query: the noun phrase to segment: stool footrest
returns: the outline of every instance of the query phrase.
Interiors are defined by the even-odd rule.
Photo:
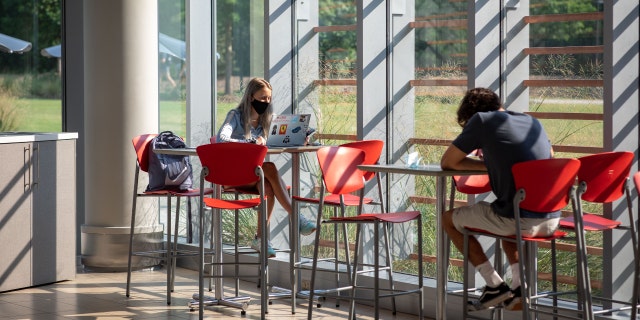
[[[373,269],[359,270],[355,272],[360,275],[361,274],[372,273],[376,271],[375,268]],[[387,266],[388,267],[378,267],[378,272],[382,271],[386,271],[391,270],[391,268]]]

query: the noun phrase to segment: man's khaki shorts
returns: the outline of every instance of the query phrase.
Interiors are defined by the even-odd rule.
[[[493,212],[492,208],[488,202],[480,202],[473,205],[455,208],[452,217],[454,226],[459,232],[463,233],[465,227],[479,229],[499,235],[506,236],[515,235],[516,226],[515,219],[502,217]],[[543,219],[529,218],[520,218],[521,231],[523,236],[547,236],[552,234],[558,226],[560,218]]]

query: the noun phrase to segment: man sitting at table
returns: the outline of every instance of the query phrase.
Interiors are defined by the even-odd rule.
[[[511,169],[515,163],[531,160],[549,158],[554,155],[548,138],[540,122],[529,115],[505,110],[502,106],[497,94],[487,88],[476,88],[467,91],[457,111],[457,123],[464,128],[460,134],[447,149],[441,159],[441,168],[459,170],[487,170],[493,192],[497,199],[491,203],[480,202],[470,206],[459,207],[444,213],[443,220],[444,229],[458,250],[463,251],[463,231],[465,227],[475,228],[501,235],[515,235],[515,221],[512,201],[516,191]],[[515,243],[502,241],[503,249],[509,261],[512,274],[511,286],[508,286],[490,263],[480,244],[474,236],[469,238],[469,259],[486,282],[479,300],[475,302],[469,302],[469,310],[480,310],[495,306],[504,302],[505,309],[516,310],[521,308],[521,299],[518,251]],[[521,218],[522,233],[526,236],[544,236],[552,234],[558,226],[560,212],[549,213],[545,216],[525,214]],[[466,156],[478,148],[481,152],[479,159]]]

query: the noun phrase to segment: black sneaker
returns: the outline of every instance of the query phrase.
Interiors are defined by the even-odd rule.
[[[505,309],[512,311],[517,311],[522,310],[522,296],[521,287],[518,287],[518,288],[511,290],[513,296],[510,298],[504,301],[504,305]]]
[[[495,306],[499,304],[512,297],[513,294],[509,287],[506,283],[502,282],[501,284],[496,287],[485,286],[481,295],[479,299],[473,302],[469,301],[468,304],[468,311],[475,311],[484,310]]]

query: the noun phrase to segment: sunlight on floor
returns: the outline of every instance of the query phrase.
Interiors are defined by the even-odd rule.
[[[0,293],[0,319],[35,319],[39,320],[90,319],[198,319],[198,310],[191,311],[187,305],[193,294],[197,292],[197,271],[178,268],[171,305],[166,305],[166,274],[163,269],[155,271],[140,271],[133,273],[130,298],[125,297],[126,279],[126,272],[108,273],[89,272],[79,269],[75,280],[56,283],[32,288]],[[250,296],[252,300],[245,315],[241,315],[241,310],[223,306],[206,307],[205,318],[233,318],[260,319],[259,290],[254,283],[241,281],[241,295]],[[266,319],[307,319],[307,301],[299,299],[295,315],[291,315],[291,305],[289,299],[273,300]],[[348,307],[346,303],[337,309],[331,302],[322,307],[314,309],[313,319],[343,319],[347,317]],[[358,319],[372,319],[373,310],[368,306],[357,305]],[[381,319],[417,319],[415,315],[401,314],[393,315],[389,310],[383,310]],[[233,291],[232,286],[224,286],[228,293]]]

